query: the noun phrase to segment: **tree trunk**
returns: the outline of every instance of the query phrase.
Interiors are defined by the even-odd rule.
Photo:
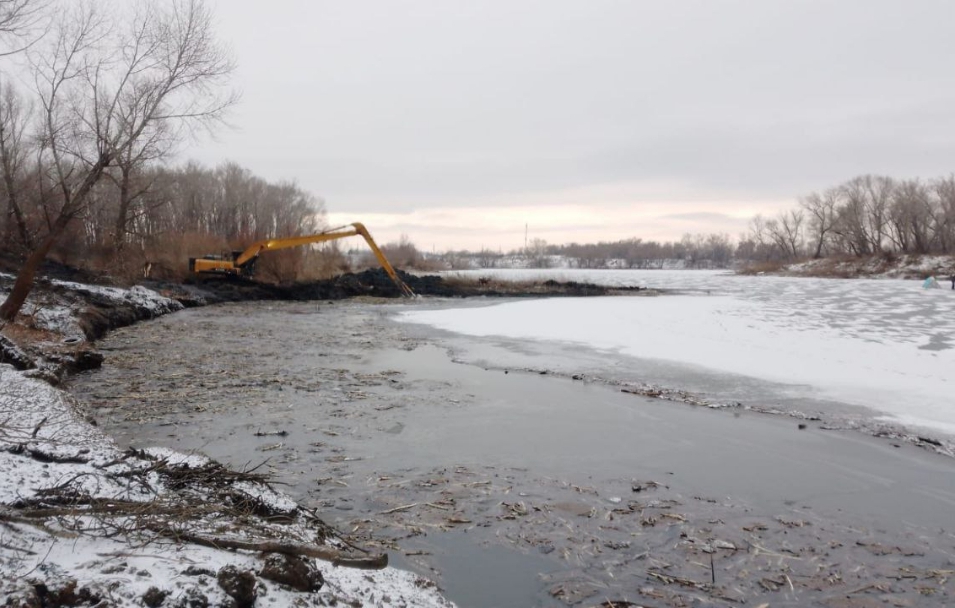
[[[57,240],[63,233],[72,219],[80,213],[93,186],[98,182],[111,159],[109,153],[102,153],[96,162],[90,169],[80,186],[64,205],[56,219],[51,225],[49,233],[29,256],[19,272],[12,291],[0,307],[0,321],[13,322],[33,287],[36,272]]]
[[[38,247],[34,249],[21,268],[17,276],[13,289],[0,307],[0,321],[13,322],[32,289],[37,270],[58,238],[62,234],[69,222],[69,217],[61,214],[49,235],[45,237]]]
[[[17,193],[13,178],[9,171],[4,170],[4,184],[6,189],[8,205],[8,222],[11,216],[16,221],[16,225],[22,245],[28,249],[32,248],[33,244],[21,209],[17,200]],[[8,223],[7,230],[7,236],[9,241],[13,231],[13,226]]]
[[[126,166],[122,166],[121,173],[119,200],[119,207],[114,228],[114,248],[117,253],[121,252],[126,241],[126,237],[128,218],[128,213],[131,202],[130,197],[130,169]]]

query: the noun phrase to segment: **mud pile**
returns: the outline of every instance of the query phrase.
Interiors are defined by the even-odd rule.
[[[182,286],[156,283],[149,286],[160,291],[171,289],[186,293],[177,297],[184,305],[255,300],[284,300],[297,301],[320,300],[338,300],[361,296],[392,298],[402,297],[402,293],[383,269],[371,269],[356,273],[346,273],[327,280],[280,285],[262,283],[247,279],[229,277],[207,279]],[[448,279],[435,275],[418,276],[398,270],[399,277],[418,295],[442,297],[523,297],[549,295],[560,296],[592,296],[641,291],[640,287],[626,288],[611,288],[586,283],[549,281],[520,282],[498,281],[487,279],[468,280],[457,278]]]

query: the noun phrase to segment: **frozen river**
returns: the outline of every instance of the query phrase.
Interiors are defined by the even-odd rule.
[[[480,270],[468,274],[515,280],[546,278],[589,282],[612,286],[644,286],[677,292],[666,297],[558,298],[510,302],[478,307],[409,311],[399,317],[404,321],[432,326],[456,334],[526,342],[528,349],[557,358],[562,351],[569,371],[579,371],[589,351],[592,372],[699,392],[712,401],[754,403],[812,412],[858,414],[865,407],[865,417],[901,424],[916,430],[955,434],[955,290],[922,288],[917,281],[820,279],[737,275],[714,271],[558,270]]]

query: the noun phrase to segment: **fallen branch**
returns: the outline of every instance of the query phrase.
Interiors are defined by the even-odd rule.
[[[172,515],[181,517],[194,516],[216,512],[220,509],[214,505],[185,506],[181,505],[158,505],[154,503],[93,499],[86,503],[73,506],[30,508],[26,506],[14,509],[0,509],[0,519],[8,520],[39,519],[46,519],[56,517],[83,517],[97,515]]]
[[[411,504],[405,505],[397,507],[381,512],[380,514],[384,515],[393,513],[407,510],[419,505],[419,503],[413,503]]]
[[[651,570],[647,570],[648,575],[668,585],[675,582],[683,586],[699,589],[707,589],[708,585],[705,583],[699,582],[673,575],[669,575]]]
[[[49,416],[44,416],[40,421],[35,427],[31,435],[31,438],[36,438],[43,425],[47,422]]]
[[[227,549],[242,550],[266,553],[275,553],[320,559],[331,563],[335,566],[339,566],[359,569],[376,570],[385,568],[388,564],[388,555],[383,553],[364,558],[349,556],[335,549],[328,547],[321,547],[299,543],[268,541],[255,542],[216,537],[208,537],[175,530],[171,528],[152,525],[148,529],[162,536],[182,542],[186,542],[218,549]]]

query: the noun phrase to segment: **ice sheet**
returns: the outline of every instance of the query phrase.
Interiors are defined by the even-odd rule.
[[[526,340],[571,342],[642,358],[660,359],[812,389],[817,397],[867,407],[908,426],[928,427],[955,435],[955,291],[948,289],[923,290],[917,281],[811,279],[775,277],[743,277],[716,271],[604,271],[562,270],[552,272],[524,271],[481,271],[502,278],[524,280],[543,276],[621,286],[644,284],[653,288],[676,290],[676,294],[656,297],[558,298],[504,303],[492,306],[406,312],[401,319],[468,335],[507,337]]]

